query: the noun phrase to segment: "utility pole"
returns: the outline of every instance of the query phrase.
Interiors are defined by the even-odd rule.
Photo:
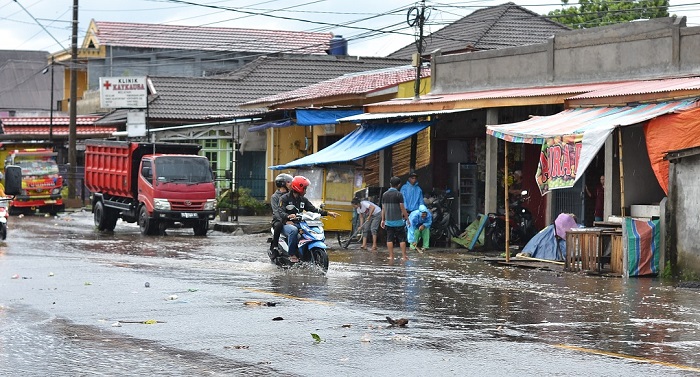
[[[49,135],[49,139],[50,143],[53,143],[53,125],[54,103],[54,67],[55,59],[52,54],[51,61],[51,78],[50,109],[50,114]]]
[[[420,8],[416,7],[410,8],[408,12],[408,21],[409,26],[418,28],[418,38],[416,41],[417,53],[414,57],[414,61],[413,62],[416,67],[416,74],[414,90],[414,100],[419,100],[420,96],[421,86],[420,87],[421,80],[422,58],[424,50],[424,36],[423,36],[425,20],[425,0],[421,0]]]
[[[76,197],[76,182],[77,168],[76,143],[77,93],[77,65],[78,49],[77,44],[78,22],[78,0],[73,0],[72,30],[71,41],[70,87],[69,125],[69,140],[68,153],[69,165],[68,196],[72,199]]]

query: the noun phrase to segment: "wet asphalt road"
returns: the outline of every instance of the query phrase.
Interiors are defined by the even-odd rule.
[[[13,217],[7,242],[0,244],[0,375],[25,376],[50,375],[184,375],[220,376],[239,375],[447,376],[492,375],[626,376],[647,374],[687,376],[700,374],[700,303],[697,291],[680,289],[656,279],[599,278],[567,273],[492,266],[458,251],[411,254],[409,262],[387,261],[385,248],[376,253],[332,250],[328,275],[311,269],[284,271],[270,265],[265,254],[267,235],[234,235],[212,231],[205,239],[192,236],[192,230],[171,230],[164,237],[142,237],[134,224],[119,223],[114,233],[95,232],[90,213],[74,213],[52,218],[37,216]],[[409,319],[406,327],[391,327],[385,317]],[[248,305],[269,302],[275,306]]]

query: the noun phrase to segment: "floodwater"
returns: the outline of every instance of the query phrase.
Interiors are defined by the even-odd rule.
[[[700,291],[677,288],[656,278],[629,279],[587,276],[555,270],[550,271],[490,265],[463,252],[410,253],[410,261],[386,261],[386,248],[376,253],[353,250],[330,250],[330,269],[325,275],[314,269],[279,270],[269,263],[265,254],[267,234],[236,236],[216,231],[201,239],[187,229],[169,230],[166,237],[142,237],[134,224],[119,223],[114,233],[95,232],[90,213],[73,213],[54,218],[38,216],[13,217],[7,241],[0,244],[0,374],[25,376],[46,375],[278,375],[409,376],[430,374],[435,376],[496,375],[618,376],[652,374],[687,376],[700,374]],[[390,326],[386,317],[408,319],[406,327]]]

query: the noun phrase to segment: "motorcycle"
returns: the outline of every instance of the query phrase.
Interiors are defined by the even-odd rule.
[[[287,268],[304,263],[315,265],[319,267],[324,273],[328,271],[329,262],[325,240],[325,234],[320,214],[312,212],[304,212],[295,221],[300,229],[298,248],[300,256],[299,262],[290,262],[289,247],[286,236],[283,232],[280,236],[277,249],[273,251],[268,250],[268,255],[272,263],[283,268]],[[270,230],[274,235],[274,227]],[[286,208],[289,211],[294,209]]]
[[[5,240],[7,236],[7,229],[9,214],[8,208],[10,199],[6,199],[0,198],[0,239]]]
[[[525,246],[536,233],[534,226],[532,213],[522,205],[529,200],[529,194],[527,190],[523,190],[520,196],[511,202],[510,209],[509,223],[510,227],[510,245]],[[486,238],[491,245],[491,249],[500,250],[505,250],[505,214],[501,213],[488,213],[488,223],[486,227]]]
[[[430,238],[436,242],[441,240],[448,244],[452,238],[460,234],[459,226],[455,222],[450,211],[455,197],[452,191],[448,189],[444,191],[433,190],[430,197],[425,200],[425,204],[431,212],[432,218],[432,224],[430,228]]]

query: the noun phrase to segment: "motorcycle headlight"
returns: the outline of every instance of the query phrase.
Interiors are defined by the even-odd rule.
[[[216,206],[216,200],[214,199],[207,199],[207,200],[204,205],[204,209],[205,211],[214,210]]]
[[[154,209],[157,210],[170,210],[171,206],[168,200],[166,199],[154,199]]]

